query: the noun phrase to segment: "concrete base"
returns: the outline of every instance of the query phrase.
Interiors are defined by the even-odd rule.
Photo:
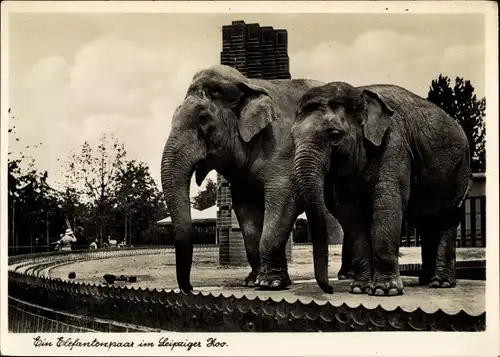
[[[215,295],[221,293],[225,296],[233,295],[237,297],[246,296],[250,299],[257,297],[264,300],[270,297],[277,301],[284,299],[289,302],[293,302],[299,299],[304,303],[315,301],[320,304],[328,302],[338,306],[344,303],[351,307],[355,307],[361,304],[368,308],[374,308],[380,305],[387,310],[393,310],[399,307],[406,311],[413,311],[419,308],[428,313],[432,313],[440,309],[449,314],[455,314],[463,310],[471,315],[478,315],[485,312],[485,292],[486,282],[474,280],[458,280],[456,288],[449,289],[432,289],[418,285],[418,279],[413,277],[403,277],[404,289],[404,295],[393,297],[378,297],[366,295],[357,295],[349,293],[350,281],[329,281],[334,288],[334,294],[330,295],[323,293],[314,281],[296,281],[285,291],[268,291],[239,287],[211,287],[197,288],[196,291],[210,292]]]

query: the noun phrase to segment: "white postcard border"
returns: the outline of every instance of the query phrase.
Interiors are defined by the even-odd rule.
[[[498,237],[498,112],[498,60],[496,3],[483,1],[417,1],[400,1],[306,2],[302,1],[286,2],[275,1],[269,2],[148,2],[144,1],[78,2],[69,1],[59,2],[10,2],[2,2],[2,56],[1,81],[2,85],[1,128],[1,164],[0,199],[1,258],[1,350],[2,354],[47,355],[167,355],[267,355],[271,356],[336,355],[363,356],[376,354],[385,356],[422,355],[473,356],[498,355],[499,298],[498,261],[499,244]],[[487,178],[487,221],[488,248],[486,254],[487,265],[486,310],[486,331],[474,333],[411,332],[325,333],[188,333],[155,334],[151,333],[115,334],[102,333],[94,334],[10,334],[7,329],[7,185],[6,174],[7,170],[8,84],[8,12],[118,12],[241,13],[409,13],[485,13],[486,65],[487,130],[486,134]],[[64,348],[34,348],[32,341],[38,335],[55,342],[57,336],[62,336],[90,340],[94,339],[120,341],[133,340],[136,344],[143,340],[157,342],[163,335],[175,340],[205,341],[208,337],[229,343],[229,348],[196,348],[189,351],[182,349],[169,350],[164,348],[111,348],[78,348],[71,350]]]

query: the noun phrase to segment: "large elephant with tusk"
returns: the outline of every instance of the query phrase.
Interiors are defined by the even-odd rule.
[[[194,230],[190,214],[189,185],[194,172],[198,186],[212,169],[224,176],[231,186],[232,204],[243,235],[248,259],[252,270],[244,281],[245,285],[277,289],[283,289],[291,283],[288,273],[285,247],[297,216],[303,212],[303,204],[297,189],[294,173],[294,145],[291,134],[297,102],[306,91],[323,83],[310,80],[293,79],[289,80],[269,80],[249,79],[236,70],[227,66],[219,65],[199,71],[193,78],[184,100],[173,115],[171,132],[164,148],[161,169],[163,191],[171,214],[175,237],[176,270],[179,287],[184,291],[191,291],[190,273],[192,264]]]

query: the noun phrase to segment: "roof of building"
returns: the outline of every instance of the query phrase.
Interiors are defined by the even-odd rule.
[[[215,205],[201,211],[191,207],[191,213],[192,221],[197,223],[210,222],[216,222],[218,207]],[[171,217],[167,217],[163,219],[156,222],[157,225],[171,225]],[[307,220],[306,214],[304,212],[296,218],[301,219]]]
[[[191,207],[191,217],[194,223],[195,222],[212,221],[216,222],[215,221],[217,217],[217,213],[218,209],[216,205],[214,205],[210,207],[201,211]],[[157,225],[170,225],[171,223],[171,217],[167,217],[163,219],[156,222]]]

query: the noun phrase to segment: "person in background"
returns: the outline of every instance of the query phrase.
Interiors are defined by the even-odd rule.
[[[89,248],[92,249],[97,249],[97,245],[96,240],[93,240],[90,244]]]
[[[68,228],[65,233],[63,237],[60,240],[60,244],[61,246],[60,250],[63,251],[71,251],[71,244],[77,241],[76,237],[74,235],[72,230]]]

